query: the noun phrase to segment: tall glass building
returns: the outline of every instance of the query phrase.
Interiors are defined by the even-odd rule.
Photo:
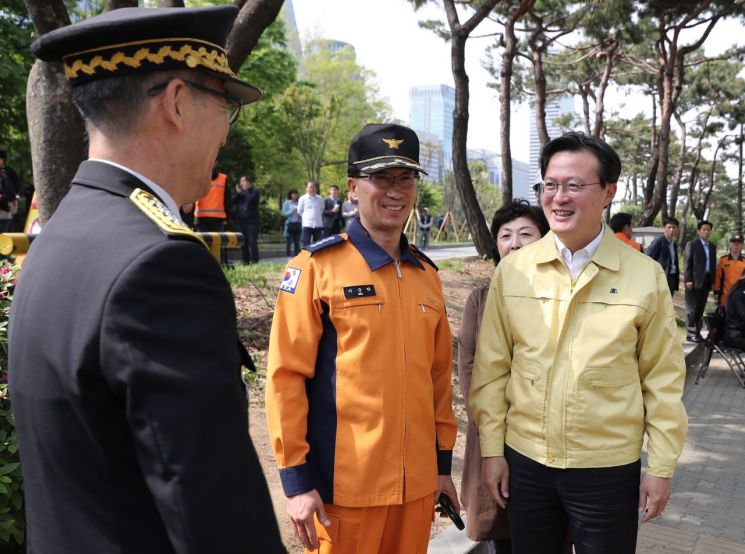
[[[410,127],[416,131],[426,133],[436,137],[442,150],[444,169],[449,169],[452,165],[452,149],[453,115],[455,100],[455,88],[444,84],[412,87],[409,95],[410,103]]]
[[[572,96],[568,94],[564,94],[550,99],[546,104],[546,124],[549,137],[551,139],[558,137],[567,130],[559,125],[555,120],[559,117],[574,112],[574,101]],[[535,108],[531,105],[530,112],[530,162],[529,187],[542,179],[540,171],[540,141],[538,137],[537,128],[535,120]],[[517,190],[517,187],[513,187],[515,192],[514,197],[535,198],[531,189],[521,190]]]

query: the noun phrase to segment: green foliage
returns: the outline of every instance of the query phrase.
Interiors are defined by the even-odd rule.
[[[34,60],[29,47],[34,37],[34,30],[22,0],[5,0],[0,11],[0,37],[2,37],[2,48],[0,48],[0,108],[0,145],[7,147],[9,155],[8,165],[12,166],[24,177],[30,174],[31,169],[27,119],[26,121],[26,81]]]
[[[254,286],[263,290],[276,289],[278,283],[271,282],[279,272],[280,275],[285,264],[276,263],[260,262],[260,263],[248,265],[245,264],[232,267],[224,267],[224,273],[231,286],[241,288],[241,287]]]
[[[23,485],[14,424],[7,382],[8,372],[8,320],[14,287],[17,276],[17,268],[2,260],[0,264],[0,551],[5,551],[23,545],[25,538],[25,522],[23,512]]]
[[[321,166],[325,160],[328,144],[337,127],[344,102],[339,94],[333,93],[322,96],[313,83],[303,82],[291,85],[275,103],[275,107],[293,148],[300,156],[304,164],[308,181],[320,182]]]
[[[466,270],[464,262],[457,260],[442,260],[437,262],[440,269],[450,269],[457,273],[461,274],[465,273]]]
[[[231,183],[235,183],[241,175],[247,175],[262,192],[262,203],[272,198],[279,204],[290,187],[303,177],[302,168],[297,157],[290,152],[286,135],[278,131],[281,125],[274,106],[274,100],[296,81],[297,69],[295,60],[287,45],[284,22],[278,18],[263,33],[256,46],[238,72],[240,78],[256,85],[263,90],[264,96],[261,101],[244,107],[238,120],[231,128],[227,143],[220,153],[220,168],[228,174]]]
[[[323,186],[330,184],[342,185],[346,180],[347,174],[346,162],[350,140],[368,122],[388,121],[390,117],[390,108],[379,96],[379,92],[374,73],[356,62],[354,52],[346,47],[332,52],[323,41],[315,40],[306,44],[304,57],[301,66],[304,78],[314,84],[322,104],[327,105],[334,97],[338,103],[339,113],[335,131],[330,134],[326,150],[322,159],[320,180]]]

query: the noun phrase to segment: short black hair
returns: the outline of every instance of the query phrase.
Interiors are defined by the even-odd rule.
[[[202,82],[204,79],[199,72],[178,71],[161,71],[142,74],[128,75],[95,80],[72,88],[72,100],[86,122],[97,128],[113,134],[125,134],[135,128],[147,108],[150,96],[148,92],[152,87],[169,81],[176,78],[187,78],[195,82]]]
[[[663,226],[670,224],[677,226],[679,226],[679,220],[674,217],[666,217],[663,222]]]
[[[630,226],[632,223],[632,217],[630,214],[622,212],[618,212],[611,217],[609,224],[614,233],[620,232],[628,225]]]
[[[542,149],[540,160],[541,174],[545,176],[548,165],[552,156],[557,153],[564,151],[578,152],[585,151],[591,152],[598,160],[598,173],[600,184],[603,188],[610,183],[617,183],[620,175],[622,166],[620,158],[613,148],[601,139],[586,134],[582,132],[572,131],[552,140]]]
[[[523,216],[531,220],[536,226],[542,236],[546,235],[550,229],[549,224],[543,212],[540,208],[533,206],[525,199],[515,199],[500,207],[494,214],[491,226],[491,234],[494,241],[496,242],[499,230],[503,225]],[[498,252],[495,259],[495,263],[499,263],[500,257]]]
[[[709,225],[713,230],[713,225],[710,221],[706,220],[702,220],[698,222],[697,226],[697,230],[700,230],[703,225]]]
[[[6,160],[7,162],[7,151],[5,148],[1,147],[0,148],[0,159]]]
[[[287,198],[287,199],[291,199],[292,193],[300,195],[299,194],[298,189],[294,188],[292,188],[288,191]]]

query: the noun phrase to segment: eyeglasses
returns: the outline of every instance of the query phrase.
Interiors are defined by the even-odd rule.
[[[600,182],[596,182],[583,184],[573,182],[563,183],[561,184],[547,181],[542,183],[541,184],[540,189],[542,194],[548,197],[552,197],[555,196],[560,188],[564,194],[573,197],[581,195],[586,187],[601,184]]]
[[[383,189],[393,188],[394,184],[398,183],[401,189],[409,189],[415,185],[420,178],[419,173],[413,173],[394,176],[383,173],[377,173],[370,175],[360,175],[359,178],[369,180],[376,188]]]
[[[215,89],[187,80],[181,80],[188,86],[200,91],[211,94],[220,98],[226,102],[225,107],[229,125],[231,125],[237,120],[243,103],[237,98]],[[152,87],[147,92],[150,96],[155,96],[167,87],[170,81]]]

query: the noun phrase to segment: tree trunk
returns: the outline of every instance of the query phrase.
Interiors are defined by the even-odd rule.
[[[465,69],[465,49],[466,41],[470,33],[494,7],[498,0],[487,0],[467,22],[461,25],[453,0],[444,0],[444,5],[451,33],[451,64],[455,87],[455,105],[453,115],[453,174],[467,221],[478,253],[482,256],[493,259],[496,257],[496,245],[492,238],[474,189],[467,163],[467,139],[469,115],[469,79]]]
[[[607,49],[603,53],[606,59],[604,71],[595,98],[595,115],[593,131],[593,136],[603,139],[605,130],[604,123],[604,98],[615,62],[616,57],[615,53],[619,45],[619,41],[616,37]]]
[[[61,62],[51,63],[36,61],[29,75],[27,87],[27,100],[26,104],[34,181],[41,221],[46,223],[69,190],[70,183],[80,163],[85,158],[84,145],[84,126],[80,116],[70,99],[70,87]]]
[[[65,76],[62,63],[48,63],[36,61],[28,77],[26,106],[34,181],[42,224],[47,221],[69,189],[71,180],[84,156],[84,130],[82,120],[70,100],[70,86]],[[63,0],[26,0],[26,5],[38,35],[42,35],[60,27],[71,24]]]
[[[517,39],[515,33],[515,25],[518,19],[524,15],[534,4],[536,0],[521,0],[518,6],[511,8],[504,24],[504,47],[501,60],[500,73],[500,138],[502,165],[501,175],[502,197],[503,205],[511,201],[513,197],[512,163],[510,137],[511,133],[511,83],[513,72],[514,59],[517,52]]]
[[[107,0],[107,4],[106,11],[109,11],[122,8],[129,7],[138,7],[138,0]]]
[[[506,204],[512,200],[513,193],[512,172],[512,163],[510,137],[511,121],[511,85],[514,57],[516,53],[516,39],[514,30],[515,18],[510,15],[504,23],[504,48],[502,54],[500,72],[500,140],[502,164],[501,173],[502,203]]]
[[[738,176],[737,199],[736,228],[737,234],[741,235],[743,230],[743,149],[744,129],[744,124],[740,122],[739,152],[738,161]]]
[[[685,246],[685,238],[687,226],[687,217],[691,201],[689,194],[688,199],[683,208],[681,214],[680,221],[677,244],[678,242],[679,251],[682,252]]]
[[[70,182],[79,164],[84,158],[84,127],[81,118],[71,102],[70,88],[61,63],[49,63],[37,61],[29,74],[27,86],[27,113],[34,179],[41,219],[44,224],[54,212],[60,201],[68,191]],[[283,0],[245,0],[239,4],[243,6],[228,38],[229,65],[238,69],[255,45],[263,31],[276,18]],[[27,9],[39,36],[71,23],[63,0],[25,0]],[[108,9],[137,5],[136,0],[107,0]],[[161,0],[160,6],[183,6],[183,2],[178,0]]]
[[[547,129],[546,116],[546,78],[543,66],[543,51],[539,48],[532,50],[532,54],[535,85],[535,117],[536,129],[540,145],[540,151],[544,150],[543,149],[550,140]]]
[[[671,186],[669,207],[667,215],[674,217],[677,209],[677,201],[683,174],[686,156],[686,143],[687,133],[686,126],[676,111],[674,115],[680,129],[680,140],[681,150],[677,166],[675,179]]]
[[[227,39],[226,49],[230,66],[236,73],[255,46],[264,30],[275,20],[279,13],[284,0],[247,0],[243,4]]]
[[[451,56],[452,68],[455,84],[455,106],[453,116],[453,173],[463,209],[478,253],[491,259],[495,258],[495,245],[488,228],[484,215],[481,210],[473,185],[467,162],[467,137],[469,117],[469,79],[465,70],[465,38],[453,34],[451,42]]]
[[[582,101],[583,121],[584,127],[584,131],[587,135],[591,134],[590,122],[589,95],[585,84],[579,84],[579,91]]]
[[[661,95],[660,102],[661,112],[656,181],[651,202],[644,207],[640,225],[650,225],[659,211],[663,199],[667,192],[667,173],[669,161],[669,139],[672,115],[674,111],[683,86],[685,75],[685,57],[702,46],[716,24],[721,18],[742,7],[739,2],[728,2],[703,20],[696,18],[712,6],[710,2],[700,3],[676,24],[670,25],[664,14],[660,16],[658,25],[659,33],[656,46],[660,62]],[[706,24],[706,28],[696,41],[679,48],[678,43],[682,32],[691,27],[696,25],[696,21]]]

